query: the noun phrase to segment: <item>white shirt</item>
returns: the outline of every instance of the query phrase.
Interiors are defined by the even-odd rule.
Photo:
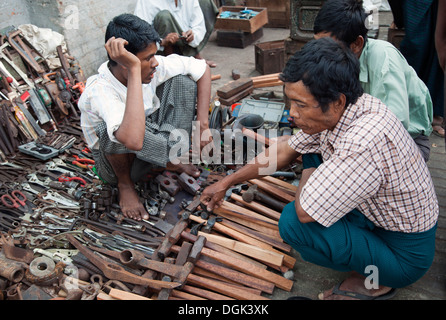
[[[98,74],[88,78],[85,89],[79,100],[78,105],[81,112],[81,118],[80,120],[85,139],[90,149],[99,149],[99,144],[95,129],[99,124],[105,121],[107,125],[107,130],[110,140],[119,144],[119,141],[115,138],[114,133],[119,127],[123,119],[126,104],[127,88],[115,78],[107,66],[107,61],[100,66]],[[206,68],[205,60],[198,59],[173,54],[166,57],[162,56],[155,56],[159,64],[152,80],[149,84],[142,84],[144,108],[146,117],[155,111],[160,107],[160,102],[156,94],[156,87],[174,76],[182,74],[190,76],[194,81],[198,81],[204,73]]]
[[[175,19],[183,31],[193,30],[194,36],[194,40],[188,43],[191,47],[196,47],[203,41],[206,31],[204,16],[200,6],[198,0],[178,0],[178,6],[175,5],[175,0],[138,0],[134,14],[144,20],[152,24],[155,17],[161,10],[168,10]]]

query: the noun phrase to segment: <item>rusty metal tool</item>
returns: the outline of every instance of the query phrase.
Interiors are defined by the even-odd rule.
[[[152,260],[161,261],[165,259],[170,252],[173,245],[180,239],[182,231],[185,230],[189,222],[189,215],[196,210],[198,206],[200,206],[200,197],[195,197],[193,201],[183,210],[178,214],[181,218],[175,225],[166,235],[161,243],[152,255]],[[154,271],[149,269],[144,273],[143,277],[152,279],[158,274]],[[135,286],[132,292],[139,294],[143,294],[144,287],[139,286]]]
[[[174,282],[165,282],[167,281],[154,280],[135,275],[125,270],[117,264],[105,261],[92,251],[83,245],[70,234],[65,237],[75,247],[91,262],[103,272],[106,277],[112,280],[118,280],[139,285],[147,286],[151,288],[156,290],[160,290],[163,288],[169,288],[171,289],[179,287],[182,283]]]
[[[189,275],[194,267],[194,265],[192,262],[188,262],[183,266],[152,260],[145,258],[141,252],[135,250],[129,249],[121,252],[120,255],[120,261],[124,264],[129,266],[133,266],[150,269],[176,278],[176,281],[184,285],[188,275]]]
[[[243,200],[247,202],[251,202],[255,200],[257,200],[263,203],[280,212],[282,212],[286,204],[273,198],[262,192],[258,190],[258,186],[256,185],[251,185],[246,192],[245,191],[242,195]]]

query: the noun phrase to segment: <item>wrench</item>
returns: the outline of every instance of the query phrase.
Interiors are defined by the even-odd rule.
[[[30,183],[24,182],[21,184],[23,189],[24,190],[37,195],[41,193],[37,190],[33,188],[28,184]]]
[[[63,174],[66,174],[70,176],[73,172],[67,169],[62,168],[56,165],[57,164],[53,161],[50,161],[46,163],[46,166],[48,170],[52,170],[60,172]]]
[[[39,180],[39,179],[35,173],[30,173],[32,174],[28,174],[28,181],[29,183],[33,183],[39,185],[45,189],[49,189],[48,182],[47,180],[50,178],[46,178],[48,179],[44,181]]]
[[[44,196],[43,197],[44,200],[52,200],[58,203],[62,204],[66,206],[75,207],[80,209],[80,207],[78,203],[66,198],[62,196],[58,193],[52,190],[48,190],[46,195]]]
[[[38,248],[34,248],[36,249],[33,249],[34,253],[38,253],[42,255],[46,256],[50,258],[56,262],[60,262],[61,261],[66,264],[72,264],[73,260],[71,258],[64,254],[57,252],[52,252],[42,249]]]

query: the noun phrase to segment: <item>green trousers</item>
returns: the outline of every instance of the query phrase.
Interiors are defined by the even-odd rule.
[[[369,266],[375,266],[378,271],[379,285],[399,288],[407,286],[415,282],[425,274],[432,264],[435,250],[435,238],[436,226],[427,231],[418,233],[404,233],[384,230],[375,226],[358,210],[354,210],[328,228],[316,222],[302,224],[297,218],[294,200],[284,208],[279,223],[279,229],[282,239],[296,249],[304,260],[318,265],[340,271],[355,271],[365,276],[370,275]],[[319,157],[315,155],[304,155],[304,168],[315,167],[321,162]]]

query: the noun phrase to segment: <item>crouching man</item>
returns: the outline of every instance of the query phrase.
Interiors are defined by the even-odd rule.
[[[156,56],[160,39],[157,33],[149,23],[131,14],[123,14],[114,18],[107,27],[105,39],[109,60],[100,66],[98,74],[89,78],[79,102],[81,113],[81,123],[85,139],[93,153],[99,176],[107,182],[118,186],[119,194],[119,203],[124,216],[138,220],[149,217],[136,192],[134,182],[144,178],[152,170],[160,170],[164,168],[172,171],[185,172],[194,177],[199,176],[200,171],[192,165],[179,163],[172,158],[171,151],[175,145],[178,150],[189,150],[185,148],[177,148],[178,139],[172,139],[170,135],[173,131],[185,133],[180,139],[182,143],[189,144],[195,114],[198,125],[199,137],[208,128],[209,106],[211,90],[211,73],[206,61],[174,54],[167,57]],[[185,154],[176,154],[179,158]]]
[[[286,141],[274,145],[238,171],[205,189],[200,199],[210,209],[220,205],[227,189],[232,185],[261,176],[258,171],[265,167],[265,158],[274,161],[276,168],[283,168],[302,154],[304,167],[295,200],[287,205],[283,211],[279,223],[280,236],[298,251],[303,259],[321,266],[351,273],[342,283],[319,295],[323,299],[383,299],[393,297],[396,288],[408,286],[423,276],[430,267],[434,256],[436,227],[439,211],[438,203],[429,171],[417,145],[395,115],[378,99],[363,93],[359,79],[359,62],[351,51],[331,38],[322,38],[308,43],[289,60],[281,76],[285,84],[285,93],[291,102],[290,114],[295,124],[302,130]],[[378,272],[379,283],[370,285],[366,280],[371,269]],[[274,157],[271,150],[274,146],[278,150]]]

